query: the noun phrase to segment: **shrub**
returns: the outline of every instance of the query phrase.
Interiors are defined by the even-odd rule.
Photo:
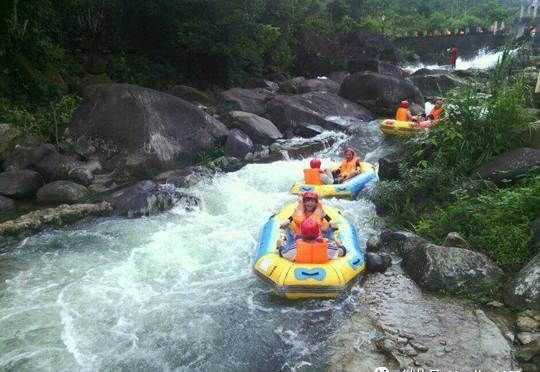
[[[495,190],[491,192],[478,195],[472,195],[468,192],[455,192],[456,201],[431,213],[424,214],[415,229],[418,234],[435,241],[441,241],[449,231],[456,231],[469,241],[472,247],[485,253],[502,267],[524,264],[537,253],[539,247],[530,247],[531,235],[530,222],[540,214],[540,175],[526,180],[512,188]]]

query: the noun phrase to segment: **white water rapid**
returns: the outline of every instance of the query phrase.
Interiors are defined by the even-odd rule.
[[[109,218],[35,235],[0,253],[0,371],[235,371],[322,371],[332,346],[331,337],[353,308],[358,311],[358,285],[347,298],[338,300],[293,302],[276,298],[252,273],[252,261],[261,229],[268,217],[296,198],[289,193],[289,188],[300,176],[309,159],[249,165],[237,172],[219,175],[190,189],[204,201],[196,212],[185,212],[182,206],[153,217],[138,219]],[[351,201],[332,199],[330,203],[340,208],[355,225],[363,242],[377,230],[374,205],[363,199]],[[384,152],[377,122],[372,122],[353,140],[347,140],[374,161]],[[343,147],[342,141],[321,153],[323,165]]]

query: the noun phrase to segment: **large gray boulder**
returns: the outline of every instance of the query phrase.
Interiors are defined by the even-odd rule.
[[[40,174],[32,170],[25,169],[27,170],[19,170],[4,172],[0,173],[0,194],[12,198],[29,198],[34,196],[36,192],[43,184],[43,179]]]
[[[519,308],[530,308],[540,310],[540,252],[525,266],[518,273],[507,287],[506,290],[507,295],[505,301],[510,304]]]
[[[23,142],[22,144],[16,146],[12,152],[4,159],[2,166],[6,171],[28,169],[31,165],[40,161],[49,154],[56,151],[55,147],[51,144],[35,143],[34,142],[28,143]]]
[[[372,114],[363,106],[356,104],[334,94],[323,92],[313,92],[300,95],[279,95],[267,103],[267,116],[279,129],[283,134],[289,131],[296,132],[302,123],[319,125],[325,129],[336,130],[342,130],[346,129],[346,125],[339,121],[334,121],[330,120],[332,116],[353,117],[362,121],[368,121],[373,118]]]
[[[430,97],[439,96],[443,95],[452,89],[467,84],[464,80],[447,73],[446,74],[428,75],[419,75],[411,76],[410,78],[414,85],[419,88],[422,93],[424,97]]]
[[[184,100],[196,104],[200,104],[206,106],[211,106],[215,104],[215,99],[209,95],[194,88],[189,86],[183,85],[175,85],[171,90],[171,94]]]
[[[5,210],[13,209],[15,204],[13,200],[4,196],[0,195],[0,211]]]
[[[266,93],[261,89],[253,89],[233,88],[220,93],[220,104],[225,107],[225,111],[241,111],[253,113],[262,116],[264,115],[266,110],[265,106],[267,101],[271,98],[270,94]]]
[[[381,74],[394,76],[397,77],[402,77],[403,73],[401,69],[397,66],[380,60],[375,58],[365,58],[363,59],[359,59],[348,61],[347,66],[347,70],[352,73],[365,71],[369,71]]]
[[[145,180],[128,187],[124,188],[104,197],[104,200],[111,204],[113,215],[129,217],[132,218],[157,214],[171,208],[178,202],[182,201],[186,204],[186,208],[191,208],[199,204],[200,200],[193,196],[179,192],[171,188],[159,185],[152,181]]]
[[[228,113],[227,126],[232,129],[240,129],[252,139],[254,143],[268,145],[283,137],[282,133],[279,130],[271,121],[255,114],[239,111],[232,111]]]
[[[383,34],[379,33],[370,32],[366,30],[357,30],[349,34],[345,43],[344,54],[347,65],[352,64],[356,61],[370,59],[374,59],[384,61],[395,64],[399,61],[398,54],[391,39]]]
[[[232,129],[227,139],[225,146],[225,155],[229,157],[233,157],[243,159],[248,153],[252,152],[254,146],[252,140],[242,130],[236,129]]]
[[[222,123],[190,103],[174,96],[135,85],[123,84],[103,84],[87,87],[83,92],[84,102],[74,114],[66,134],[68,139],[79,153],[86,156],[94,155],[98,157],[106,169],[122,169],[127,173],[126,178],[136,178],[143,174],[155,175],[170,169],[176,169],[182,166],[194,164],[201,152],[208,151],[224,141],[229,132]]]
[[[417,104],[424,107],[424,99],[421,92],[408,80],[397,77],[375,73],[367,71],[355,73],[346,78],[343,82],[340,88],[339,95],[349,100],[362,105],[375,113],[389,116],[393,116],[399,103],[404,100]]]
[[[540,150],[529,148],[517,148],[497,156],[486,163],[473,172],[473,177],[489,180],[498,183],[505,179],[514,180],[519,176],[527,172],[534,167],[540,166]]]
[[[408,231],[401,231],[385,230],[381,233],[380,238],[383,248],[387,251],[396,253],[403,257],[407,257],[417,246],[423,245],[429,243],[428,241]]]
[[[327,78],[305,79],[302,77],[298,77],[286,81],[281,84],[279,90],[280,93],[300,94],[317,91],[323,91],[337,94],[338,90],[339,92],[340,83],[333,80]]]
[[[54,181],[43,186],[37,191],[36,198],[37,202],[43,204],[62,204],[66,203],[69,204],[74,203],[88,196],[89,191],[85,186],[68,181]]]
[[[503,271],[483,254],[461,248],[440,246],[428,243],[416,245],[407,255],[402,262],[404,269],[419,286],[426,289],[436,291],[443,291],[447,293],[477,293],[494,287],[503,277]]]

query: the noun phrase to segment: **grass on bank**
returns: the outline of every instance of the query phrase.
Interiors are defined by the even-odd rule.
[[[403,154],[399,169],[400,177],[399,181],[381,181],[371,197],[381,213],[385,214],[390,225],[410,229],[439,244],[448,232],[456,231],[469,241],[473,249],[483,252],[504,268],[510,268],[522,265],[538,252],[539,248],[530,246],[531,234],[530,224],[540,213],[540,178],[538,170],[534,170],[520,181],[500,188],[481,181],[471,179],[471,173],[481,165],[495,156],[520,146],[520,139],[530,128],[530,119],[525,109],[530,89],[519,75],[510,73],[512,64],[509,47],[485,84],[471,85],[453,90],[445,99],[446,121],[423,135],[407,141],[402,147]]]

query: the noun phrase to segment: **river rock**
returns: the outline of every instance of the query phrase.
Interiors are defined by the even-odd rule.
[[[473,293],[494,287],[503,277],[503,271],[487,258],[484,254],[460,248],[438,246],[427,242],[414,247],[404,259],[402,263],[405,270],[417,284],[426,289],[436,291],[443,291],[449,293]]]
[[[131,186],[124,188],[104,197],[104,200],[111,204],[113,215],[124,216],[129,218],[153,215],[172,208],[177,202],[181,201],[185,203],[187,208],[192,208],[200,203],[199,199],[188,194],[177,191],[171,188],[163,187],[152,181],[141,181]]]
[[[333,342],[337,346],[330,359],[329,371],[340,372],[374,371],[377,367],[386,366],[391,372],[416,366],[425,370],[436,369],[443,371],[470,371],[471,367],[483,371],[508,370],[517,363],[512,356],[512,348],[500,330],[483,312],[452,298],[441,298],[422,292],[411,279],[400,273],[398,266],[393,266],[391,270],[399,270],[392,276],[377,274],[368,275],[363,285],[364,291],[360,297],[361,309],[351,315],[351,320],[343,326]],[[407,356],[400,351],[397,339],[406,334],[411,347],[420,346],[417,350],[418,356]],[[389,291],[395,296],[390,300],[384,297],[384,291]],[[375,351],[384,353],[385,358]],[[366,336],[376,333],[376,337]],[[408,347],[402,351],[409,351]]]
[[[367,271],[372,272],[378,272],[383,273],[391,266],[392,262],[391,257],[385,254],[379,254],[372,252],[366,252],[365,256],[366,258],[366,267]]]
[[[296,71],[300,71],[307,76],[311,77],[323,75],[338,68],[342,65],[342,49],[339,44],[338,40],[316,26],[301,27],[296,35],[298,42],[295,49],[296,62],[295,60]]]
[[[336,82],[340,85],[341,85],[343,81],[346,77],[350,75],[350,72],[346,71],[333,71],[335,72],[331,72],[327,75],[328,79],[332,80]]]
[[[440,69],[434,69],[424,68],[420,68],[410,75],[413,77],[423,76],[430,75],[436,75],[447,74],[448,72],[448,70]]]
[[[25,141],[21,144],[16,146],[14,150],[3,160],[3,168],[8,171],[13,170],[20,170],[29,168],[31,165],[40,161],[47,155],[56,151],[55,147],[50,144],[36,143],[32,141],[28,143]]]
[[[226,112],[231,111],[242,111],[256,114],[262,116],[265,114],[266,108],[266,103],[272,96],[259,89],[253,89],[233,88],[220,93],[220,105],[223,106],[222,111]]]
[[[422,93],[424,97],[428,97],[441,96],[448,92],[449,90],[465,85],[467,82],[448,73],[445,74],[427,75],[419,75],[411,76],[410,79],[416,87],[418,87]]]
[[[14,201],[4,196],[0,195],[0,211],[12,209],[14,208]]]
[[[540,310],[540,252],[524,267],[520,270],[514,278],[509,284],[506,289],[506,295],[505,302],[519,308],[531,308]]]
[[[424,106],[424,99],[420,91],[410,81],[401,78],[367,71],[352,74],[344,80],[340,88],[339,95],[349,100],[360,104],[375,113],[392,117],[400,102],[404,100]]]
[[[71,170],[79,167],[80,162],[73,158],[64,154],[60,154],[55,150],[48,153],[37,161],[33,160],[29,167],[42,175],[46,182],[50,182],[58,180],[64,180],[68,178]]]
[[[399,151],[395,151],[385,156],[379,160],[379,172],[378,170],[379,179],[385,181],[392,181],[400,179],[399,166],[399,162],[401,159],[401,154]]]
[[[164,171],[192,164],[198,161],[199,154],[204,151],[208,151],[224,141],[229,131],[222,123],[190,103],[179,98],[164,93],[134,85],[124,84],[103,84],[87,87],[83,95],[84,101],[74,114],[66,134],[68,139],[74,146],[77,152],[86,157],[95,156],[106,169],[123,171],[127,180],[146,175],[154,176]]]
[[[296,132],[300,126],[299,123],[313,124],[329,130],[343,130],[347,128],[348,124],[341,121],[331,120],[331,116],[353,117],[359,120],[368,121],[372,119],[372,114],[366,109],[360,105],[353,103],[334,94],[323,92],[313,92],[300,95],[279,95],[267,103],[267,116],[283,134],[289,131]]]
[[[24,136],[23,133],[20,129],[16,127],[11,124],[2,123],[0,126],[0,162],[3,162],[6,157],[12,152],[16,145],[23,141]]]
[[[358,72],[369,71],[385,75],[389,75],[397,77],[403,77],[402,70],[397,66],[380,60],[375,58],[365,58],[363,59],[359,59],[348,61],[347,66],[347,70],[352,73]]]
[[[239,129],[246,133],[254,143],[268,145],[283,137],[283,135],[275,125],[269,120],[254,114],[240,111],[232,111],[228,113],[227,126],[232,129]]]
[[[5,222],[0,224],[0,235],[5,236],[23,236],[36,233],[48,227],[60,227],[77,221],[90,216],[109,216],[112,210],[110,203],[92,204],[61,205],[55,208],[48,208],[31,212],[22,216],[17,219]]]
[[[192,87],[184,85],[175,85],[171,90],[171,94],[184,100],[195,104],[199,104],[205,106],[211,106],[215,104],[215,100],[211,96]]]
[[[7,239],[6,239],[2,236],[0,236],[0,248],[4,248],[8,243]]]
[[[366,246],[366,251],[369,252],[378,252],[380,251],[382,247],[382,243],[381,239],[377,236],[370,236],[367,241]]]
[[[540,166],[540,150],[529,148],[517,148],[519,149],[514,149],[495,157],[483,165],[473,172],[473,177],[489,180],[499,184],[504,179],[514,180],[519,176],[524,174],[535,166]]]
[[[362,60],[369,58],[396,64],[399,60],[397,51],[391,39],[385,35],[380,33],[371,32],[364,29],[360,29],[350,33],[349,34],[345,42],[344,55],[348,65],[355,61]]]
[[[89,191],[85,186],[69,181],[54,181],[43,186],[37,191],[36,198],[38,203],[45,204],[61,204],[65,203],[69,204],[74,203],[88,196]]]
[[[339,91],[340,83],[330,79],[326,78],[309,79],[305,79],[302,77],[298,77],[286,81],[281,84],[279,90],[280,93],[301,94],[311,92],[320,91],[324,91],[336,94]]]
[[[40,174],[32,170],[24,169],[26,170],[19,170],[4,172],[0,173],[0,194],[6,196],[14,198],[24,198],[33,197],[38,189],[43,185],[43,180]]]
[[[236,129],[232,129],[227,139],[225,146],[225,155],[230,157],[234,157],[242,159],[249,153],[252,152],[254,146],[252,141],[242,130]]]
[[[429,243],[428,241],[410,232],[406,231],[401,231],[385,230],[381,233],[380,237],[383,246],[386,251],[393,252],[398,254],[403,257],[408,257],[411,252],[418,246],[422,246],[427,243]]]
[[[456,247],[460,248],[469,249],[470,247],[469,243],[460,235],[456,232],[450,232],[446,237],[442,245],[446,247]]]

